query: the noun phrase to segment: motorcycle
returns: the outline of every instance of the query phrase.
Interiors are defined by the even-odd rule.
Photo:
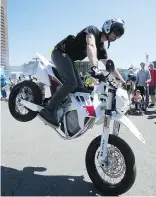
[[[130,189],[135,182],[136,174],[136,166],[134,153],[128,144],[124,140],[119,137],[120,125],[124,124],[142,143],[146,143],[142,135],[131,121],[125,114],[128,109],[129,101],[127,91],[120,87],[114,82],[110,81],[108,75],[115,70],[114,62],[112,60],[108,60],[106,65],[107,75],[97,69],[92,68],[92,72],[90,74],[93,78],[99,81],[95,87],[93,92],[89,93],[84,89],[77,88],[66,97],[59,106],[57,113],[60,126],[55,128],[49,123],[43,120],[45,124],[53,128],[63,139],[70,140],[77,138],[81,136],[95,125],[102,125],[103,130],[102,134],[94,139],[90,144],[87,150],[85,160],[87,172],[91,180],[97,189],[104,195],[119,195],[124,193]],[[10,112],[17,121],[25,122],[30,121],[38,115],[40,119],[39,111],[43,109],[45,104],[49,101],[50,98],[46,98],[46,103],[43,99],[41,90],[37,84],[29,80],[26,80],[16,85],[15,85],[10,94],[8,104]],[[40,60],[38,63],[36,74],[37,78],[44,84],[50,88],[52,96],[62,84],[62,81],[57,71],[56,67],[47,60],[44,57],[37,53]],[[110,126],[112,120],[113,122],[113,131],[111,135]],[[20,107],[24,108],[26,112],[22,114],[19,109]],[[104,176],[99,175],[101,170],[101,172]]]

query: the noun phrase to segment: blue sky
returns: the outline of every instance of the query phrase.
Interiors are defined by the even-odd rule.
[[[138,68],[140,62],[145,60],[145,53],[148,52],[150,61],[156,60],[156,0],[130,0],[132,1],[124,0],[111,0],[107,1],[103,0],[33,0],[7,0],[8,8],[8,23],[9,43],[10,65],[20,65],[30,60],[36,56],[35,52],[39,52],[47,58],[50,59],[49,49],[53,47],[58,42],[69,34],[75,35],[86,26],[90,25],[94,25],[100,28],[105,20],[115,17],[124,19],[126,26],[126,31],[124,37],[113,43],[108,51],[109,58],[113,59],[117,67],[121,68],[125,68],[129,67],[131,63]]]

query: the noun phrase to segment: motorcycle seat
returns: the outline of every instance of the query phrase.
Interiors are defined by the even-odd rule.
[[[70,93],[74,93],[79,92],[86,93],[90,93],[91,95],[92,91],[87,89],[83,87],[77,87],[74,89],[75,90]]]

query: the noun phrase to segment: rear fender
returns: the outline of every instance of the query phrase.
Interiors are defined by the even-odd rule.
[[[52,67],[56,68],[54,64],[51,64],[48,60],[38,53],[35,54],[40,58],[40,59],[44,65],[41,64],[41,62],[38,69],[39,69],[39,75],[41,75],[40,73],[44,72],[44,74],[42,74],[43,79],[44,77],[45,79],[45,73],[53,78],[57,80],[55,81],[57,81],[61,84],[62,84],[57,78],[54,73]],[[50,85],[50,79],[49,81],[49,87]],[[40,72],[41,69],[43,71]],[[49,77],[48,78],[49,80]]]

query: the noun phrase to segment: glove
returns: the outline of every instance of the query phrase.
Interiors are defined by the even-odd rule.
[[[122,88],[126,90],[127,90],[127,86],[126,83],[122,83]]]
[[[95,73],[96,67],[97,66],[93,66],[92,68],[91,66],[91,70],[89,72],[90,75],[95,78],[96,76],[96,71]]]

